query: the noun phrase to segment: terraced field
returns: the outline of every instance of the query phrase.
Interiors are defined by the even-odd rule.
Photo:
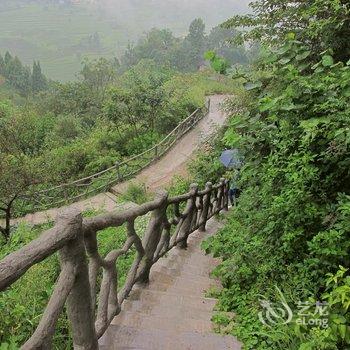
[[[122,54],[130,41],[134,41],[146,31],[154,27],[162,28],[167,27],[179,35],[185,34],[190,22],[196,17],[202,17],[210,28],[226,19],[229,15],[242,11],[248,1],[234,0],[197,0],[192,2],[173,0],[162,1],[158,0],[100,0],[91,5],[84,2],[73,5],[47,5],[33,1],[24,2],[19,0],[8,2],[0,3],[0,54],[9,50],[27,64],[32,64],[33,60],[40,60],[44,72],[51,78],[64,81],[73,79],[80,68],[83,58],[105,57],[118,56]],[[91,44],[91,38],[97,32],[99,39],[98,45]]]
[[[0,12],[0,51],[8,50],[19,56],[25,63],[31,64],[34,59],[40,59],[46,74],[52,78],[62,80],[69,80],[78,72],[83,57],[113,56],[114,50],[113,42],[121,43],[120,51],[127,42],[111,19],[101,17],[90,9],[80,5],[72,7],[54,6],[46,7],[39,5],[34,4],[27,6],[15,7]],[[99,33],[101,40],[101,48],[86,48],[83,44],[95,32]]]

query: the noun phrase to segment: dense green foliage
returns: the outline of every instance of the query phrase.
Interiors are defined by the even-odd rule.
[[[217,55],[216,52],[212,51],[207,51],[204,56],[210,63],[212,68],[216,71],[221,74],[226,74],[227,72],[227,70],[230,66],[229,62],[224,58]]]
[[[153,60],[142,60],[131,68],[120,75],[118,69],[118,62],[101,59],[95,61],[87,61],[82,69],[80,81],[71,83],[50,83],[50,88],[35,95],[22,105],[18,105],[9,99],[0,99],[0,153],[3,160],[0,165],[2,176],[0,188],[0,209],[8,215],[18,196],[26,192],[73,180],[96,173],[143,151],[149,148],[159,141],[186,117],[199,107],[203,106],[206,94],[232,91],[233,85],[228,79],[226,85],[211,71],[182,74],[172,69],[157,65]],[[7,226],[5,236],[10,234]],[[21,214],[19,207],[16,214]]]
[[[135,46],[130,45],[121,59],[122,69],[126,69],[143,59],[152,59],[160,65],[167,65],[177,70],[184,72],[197,71],[199,67],[204,66],[203,54],[208,50],[215,50],[219,55],[223,56],[229,65],[238,64],[246,64],[251,58],[251,51],[245,49],[243,45],[238,45],[232,42],[232,38],[238,36],[238,31],[231,29],[227,29],[220,27],[213,28],[207,36],[205,30],[205,24],[202,19],[196,19],[191,22],[187,36],[183,38],[176,38],[170,30],[164,30],[154,29],[149,32],[142,38],[138,42]]]
[[[30,94],[34,94],[44,90],[47,88],[47,80],[41,71],[41,67],[39,62],[34,61],[32,70],[28,67],[23,66],[21,62],[18,57],[12,57],[10,53],[6,52],[3,58],[0,53],[0,85],[6,83],[10,86],[14,88],[17,92],[23,96],[27,96]]]
[[[245,164],[241,171],[240,187],[243,191],[238,205],[229,216],[226,227],[216,236],[205,243],[204,248],[222,258],[223,262],[214,273],[222,280],[224,288],[220,295],[219,314],[214,317],[221,331],[233,334],[242,340],[246,349],[278,350],[283,349],[314,350],[348,349],[350,344],[349,284],[350,186],[350,138],[349,129],[350,111],[350,54],[347,47],[349,10],[347,2],[335,1],[318,2],[257,1],[255,7],[258,11],[254,23],[267,30],[261,32],[273,45],[265,46],[265,53],[255,68],[236,76],[243,83],[246,90],[226,105],[232,115],[228,129],[216,148],[211,148],[209,154],[202,155],[197,166],[206,174],[208,160],[219,155],[217,148],[239,148],[245,157]],[[285,324],[281,314],[277,315],[273,323],[266,327],[258,317],[266,311],[260,303],[262,298],[278,304],[283,301],[289,304],[294,316],[290,323]],[[328,302],[327,326],[297,323],[301,302],[313,305],[307,317],[313,320],[321,315],[315,313],[315,301]],[[246,18],[235,18],[227,24],[249,24]],[[218,168],[218,176],[223,170]]]
[[[348,39],[350,34],[350,5],[348,0],[311,0],[305,1],[295,0],[289,1],[285,0],[265,1],[258,0],[252,2],[251,6],[254,13],[243,16],[237,15],[225,23],[225,27],[246,27],[248,30],[240,36],[244,39],[262,39],[266,44],[276,43],[278,44],[288,33],[293,32],[297,34],[298,38],[310,47],[315,55],[320,53],[325,50],[329,49],[333,50],[336,61],[349,59],[350,51],[350,43]]]
[[[4,141],[1,149],[9,183],[14,168],[19,167],[22,178],[31,179],[44,160],[51,178],[40,180],[53,183],[101,169],[154,143],[191,111],[202,103],[206,92],[231,92],[231,83],[208,72],[189,74],[176,72],[174,68],[189,72],[199,66],[207,49],[213,49],[206,56],[215,71],[227,74],[228,51],[205,43],[227,34],[235,37],[234,26],[254,27],[243,36],[249,39],[263,39],[264,53],[258,63],[248,69],[242,69],[234,76],[246,90],[235,91],[235,98],[225,106],[232,116],[224,135],[218,134],[218,139],[208,141],[191,169],[193,177],[202,187],[207,180],[214,181],[226,171],[217,159],[223,148],[239,148],[245,159],[240,178],[241,195],[238,206],[231,211],[224,229],[204,243],[204,248],[224,261],[215,271],[225,287],[219,294],[218,314],[214,318],[220,331],[235,335],[243,342],[246,349],[263,350],[321,350],[350,349],[350,261],[349,257],[350,221],[350,98],[349,3],[343,0],[308,1],[262,0],[253,2],[254,15],[234,18],[225,24],[229,33],[217,28],[211,39],[205,36],[203,21],[194,21],[186,38],[179,41],[171,32],[154,30],[135,46],[128,49],[121,63],[123,74],[118,76],[119,62],[103,60],[86,63],[80,82],[56,85],[23,109],[4,101],[0,106],[1,136]],[[39,312],[57,275],[57,269],[34,291],[45,290],[41,306],[32,309],[16,308],[31,284],[24,281],[4,295],[0,301],[6,308],[2,329],[6,329],[2,340],[11,341],[10,332],[21,342],[33,330]],[[300,303],[327,302],[326,324],[298,324]],[[270,326],[260,321],[264,311],[261,299],[287,304],[295,316],[287,322],[278,314]],[[4,254],[21,245],[26,236],[18,228],[4,248]],[[126,198],[141,202],[147,199],[142,187],[135,185],[129,188]],[[170,190],[171,194],[187,191],[189,180],[179,180]],[[9,313],[16,309],[16,322],[26,321],[23,333],[15,328]],[[66,320],[61,320],[57,341],[68,334]],[[3,184],[1,198],[13,198],[12,187]],[[110,231],[100,244],[111,249]],[[18,184],[20,190],[31,185],[22,179]],[[306,316],[312,320],[323,315],[314,312]],[[20,132],[20,138],[12,136],[18,128]],[[58,266],[53,257],[49,267]],[[41,273],[39,265],[33,282]]]

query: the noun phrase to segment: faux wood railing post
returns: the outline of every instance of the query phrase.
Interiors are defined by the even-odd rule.
[[[75,217],[75,223],[77,226],[76,238],[70,242],[63,248],[59,251],[60,262],[62,266],[68,264],[73,266],[75,273],[75,281],[72,289],[67,299],[67,307],[68,317],[71,323],[73,334],[73,342],[75,350],[98,350],[98,343],[94,325],[93,308],[91,302],[91,293],[88,272],[88,267],[83,238],[82,221],[82,215],[76,210],[71,210],[70,213],[66,213],[60,216],[60,221],[64,222],[64,216],[72,225],[72,217]]]
[[[225,181],[227,181],[223,178],[221,178],[220,181],[220,185],[218,195],[217,212],[219,212],[224,209],[224,204],[225,186]]]
[[[228,211],[229,205],[229,181],[227,180],[223,180],[225,181],[224,192],[224,206],[223,210],[226,211]]]
[[[196,197],[198,190],[198,185],[196,184],[191,184],[190,187],[190,192],[191,197],[188,199],[186,208],[184,212],[185,217],[186,216],[184,221],[179,232],[179,236],[178,236],[181,240],[177,246],[181,249],[186,249],[187,247],[187,240],[190,233],[190,231],[193,219],[194,212],[196,209]]]
[[[139,283],[149,283],[149,278],[150,270],[153,264],[154,256],[155,253],[162,234],[164,223],[164,218],[166,215],[167,204],[168,194],[166,191],[161,191],[156,194],[156,199],[160,199],[160,203],[159,207],[152,212],[152,215],[145,234],[142,243],[145,253],[140,265],[138,277],[137,279]]]
[[[121,179],[120,166],[119,162],[116,162],[115,164],[117,176],[117,180],[120,181]]]
[[[208,218],[209,211],[210,205],[211,196],[212,188],[212,184],[211,182],[207,182],[206,185],[205,190],[210,191],[206,194],[205,195],[203,201],[203,208],[200,220],[199,232],[205,232],[206,230],[206,225]]]

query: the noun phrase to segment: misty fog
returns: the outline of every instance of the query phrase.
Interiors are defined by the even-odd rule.
[[[168,28],[176,35],[181,36],[185,35],[192,20],[199,17],[205,21],[207,31],[237,13],[243,13],[248,11],[249,0],[111,0],[3,0],[0,3],[0,54],[9,51],[20,58],[25,64],[30,64],[35,60],[40,60],[44,71],[49,77],[63,81],[72,79],[79,70],[82,60],[86,57],[91,58],[120,56],[130,42],[134,42],[144,33],[153,28]]]

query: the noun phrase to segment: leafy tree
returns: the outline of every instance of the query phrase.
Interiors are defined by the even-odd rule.
[[[37,107],[42,114],[46,114],[48,110],[57,116],[63,114],[75,114],[86,120],[87,124],[94,124],[96,120],[96,115],[100,113],[102,103],[100,94],[96,94],[96,89],[91,88],[90,84],[83,82],[55,83],[49,91],[46,91],[40,95],[37,103]]]
[[[160,30],[155,28],[150,31],[144,37],[139,40],[136,46],[129,45],[122,59],[122,62],[125,67],[129,67],[136,64],[143,59],[151,59],[157,63],[157,64],[164,65],[171,63],[172,59],[172,53],[174,48],[179,40],[175,38],[170,30],[164,29]]]
[[[26,96],[30,93],[31,89],[31,73],[29,67],[24,67],[18,57],[13,58],[7,65],[7,79],[11,85],[19,91],[22,95]]]
[[[10,53],[8,51],[5,53],[4,60],[6,66],[10,64],[10,63],[13,59]]]
[[[189,70],[197,70],[203,62],[203,55],[205,51],[206,47],[205,25],[202,19],[199,18],[192,21],[189,28],[189,32],[184,41],[183,45],[183,49],[185,50],[187,57],[187,64]]]
[[[12,87],[16,89],[22,96],[27,97],[32,93],[36,93],[43,90],[47,89],[48,86],[46,77],[42,74],[40,64],[39,62],[34,62],[33,67],[33,72],[31,72],[30,68],[22,64],[18,57],[12,57],[10,53],[6,52],[4,59],[0,56],[0,74],[5,77],[8,84]]]
[[[33,66],[32,75],[31,80],[32,78],[32,91],[35,93],[37,93],[46,89],[47,87],[47,82],[45,77],[42,73],[40,64],[39,60],[38,62],[34,61]]]
[[[231,65],[236,63],[243,64],[249,63],[248,62],[247,52],[243,45],[238,45],[232,40],[239,35],[239,31],[232,28],[228,29],[221,26],[216,26],[218,27],[213,28],[208,36],[206,47],[209,49],[216,52],[219,55],[226,59]]]
[[[5,214],[5,222],[3,226],[0,226],[0,230],[6,242],[10,238],[11,220],[13,213],[13,209],[15,202],[19,197],[30,189],[32,185],[36,184],[39,181],[37,169],[31,162],[29,158],[22,155],[4,154],[0,151],[1,162],[0,163],[0,170],[1,174],[0,181],[0,210]]]
[[[144,128],[154,131],[158,128],[160,121],[161,113],[165,97],[163,87],[164,83],[171,78],[172,73],[166,69],[160,70],[154,62],[150,60],[144,60],[124,74],[121,78],[121,86],[112,88],[109,93],[109,97],[104,108],[106,117],[121,127],[127,123],[132,126],[136,138],[140,133],[139,127]]]
[[[25,115],[17,114],[13,108],[7,107],[4,112],[4,114],[0,119],[0,156],[1,160],[0,165],[0,210],[5,214],[5,225],[0,227],[0,231],[7,241],[10,236],[10,221],[13,213],[13,209],[19,197],[29,190],[31,186],[37,183],[44,173],[39,170],[38,164],[35,165],[35,160],[32,156],[39,147],[38,142],[43,142],[43,137],[37,134],[38,127],[36,126],[31,114],[29,118]]]
[[[6,72],[6,68],[5,61],[1,54],[0,55],[0,75],[5,76]]]
[[[217,72],[221,74],[226,74],[227,72],[227,70],[230,66],[227,60],[224,58],[217,55],[216,52],[212,51],[209,51],[205,53],[204,58],[209,61],[210,61],[211,67]]]
[[[119,67],[119,61],[116,59],[112,60],[108,60],[104,58],[102,58],[93,61],[85,60],[83,68],[80,74],[84,78],[84,83],[91,89],[97,93],[103,95],[106,88],[115,80],[117,75],[117,71]]]
[[[253,14],[249,14],[244,16],[239,15],[235,16],[226,22],[224,26],[227,28],[250,28],[240,37],[246,40],[255,40],[259,39],[268,44],[280,42],[290,32],[296,33],[297,40],[300,40],[315,52],[320,53],[328,49],[333,49],[335,60],[345,62],[350,58],[350,42],[348,39],[350,35],[350,4],[348,0],[313,0],[305,1],[295,0],[291,1],[287,0],[259,0],[252,2]]]
[[[99,36],[98,32],[95,32],[90,38],[89,43],[92,48],[96,50],[100,49],[102,45],[101,42],[100,36]]]
[[[126,49],[122,57],[121,62],[121,63],[125,70],[132,66],[137,64],[139,58],[137,56],[135,52],[135,45],[129,41]]]

